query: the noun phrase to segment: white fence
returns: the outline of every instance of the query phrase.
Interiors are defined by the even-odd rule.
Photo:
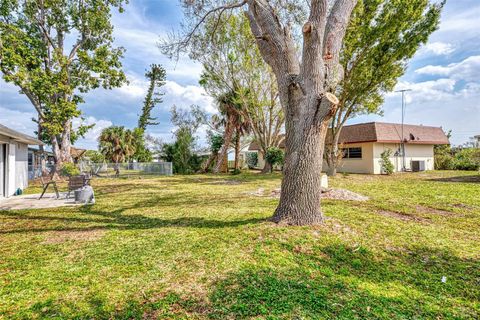
[[[102,177],[129,177],[147,175],[166,175],[168,176],[173,174],[173,167],[171,162],[154,162],[142,163],[138,162],[126,163],[121,163],[117,164],[113,163],[91,163],[81,162],[79,165],[79,169],[83,172],[87,172],[95,176]]]
[[[165,175],[169,176],[173,174],[173,167],[171,162],[156,162],[140,163],[138,162],[114,164],[116,163],[99,163],[79,162],[78,167],[82,173],[88,173],[98,177],[127,177],[151,175]],[[42,176],[42,167],[39,165],[28,165],[28,179],[33,180]],[[47,172],[52,172],[54,165],[46,165],[45,170]]]
[[[33,180],[42,176],[42,167],[39,165],[28,165],[28,178],[29,180]],[[53,171],[54,165],[48,164],[47,164],[45,168],[45,171],[49,173]]]

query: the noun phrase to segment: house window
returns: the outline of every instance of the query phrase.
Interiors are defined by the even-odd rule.
[[[362,148],[360,147],[356,147],[352,148],[346,148],[342,149],[343,153],[343,158],[346,159],[361,159],[362,157]]]

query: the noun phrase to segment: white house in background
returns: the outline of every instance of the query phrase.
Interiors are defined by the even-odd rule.
[[[480,135],[475,135],[473,138],[473,143],[474,147],[479,148],[480,148]]]
[[[0,198],[14,195],[18,188],[23,189],[28,186],[28,145],[42,145],[43,143],[37,139],[6,127],[0,124]]]
[[[343,157],[338,168],[338,172],[378,174],[382,174],[381,163],[381,154],[384,150],[389,149],[393,152],[390,159],[394,165],[396,172],[402,171],[403,162],[407,171],[413,171],[434,170],[434,145],[449,144],[448,138],[440,127],[435,127],[419,125],[403,125],[403,139],[402,136],[402,124],[371,122],[366,123],[344,126],[340,135],[339,144],[343,151]],[[251,151],[258,152],[258,167],[262,168],[265,162],[261,151],[256,143],[251,143],[249,150]],[[402,140],[405,147],[405,154],[403,157],[401,152]],[[326,143],[331,142],[331,136],[327,134]],[[325,161],[323,167],[325,171],[329,168]],[[284,143],[279,147],[284,148]]]

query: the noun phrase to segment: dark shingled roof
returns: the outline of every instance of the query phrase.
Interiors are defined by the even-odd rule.
[[[344,144],[348,144],[369,142],[392,143],[400,143],[402,140],[402,124],[375,122],[366,123],[344,126],[340,134],[339,143]],[[403,139],[406,143],[413,144],[449,144],[448,138],[445,134],[441,127],[437,127],[418,125],[413,125],[405,124],[403,131]],[[259,150],[259,146],[256,142],[252,142],[249,147],[249,150]],[[326,142],[329,143],[331,140],[331,135],[327,134]],[[286,146],[282,143],[280,147],[283,148]]]

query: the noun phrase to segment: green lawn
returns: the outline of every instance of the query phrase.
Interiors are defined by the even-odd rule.
[[[263,176],[251,173],[238,176],[182,176],[136,179],[97,179],[93,181],[97,202],[94,206],[9,212],[0,210],[0,318],[9,319],[111,319],[232,319],[243,318],[268,319],[478,319],[480,312],[480,177],[474,172],[433,172],[390,176],[341,175],[329,181],[333,187],[345,188],[370,197],[366,202],[323,200],[323,211],[328,218],[323,226],[307,227],[277,226],[267,221],[279,201],[267,195],[280,184],[280,174]],[[254,196],[249,193],[265,187],[265,197]],[[34,186],[29,192],[39,191]]]

